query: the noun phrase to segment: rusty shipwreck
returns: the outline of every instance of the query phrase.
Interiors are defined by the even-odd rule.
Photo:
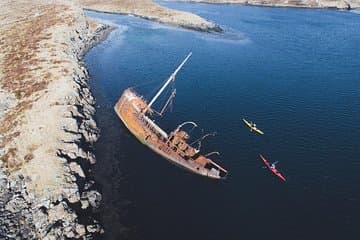
[[[163,130],[151,119],[151,115],[158,112],[151,108],[153,104],[169,84],[175,80],[176,75],[192,54],[190,52],[188,55],[166,81],[162,87],[158,91],[148,104],[144,97],[139,95],[131,88],[126,89],[121,96],[114,107],[117,114],[121,120],[131,133],[142,143],[147,146],[152,150],[171,162],[179,166],[196,174],[215,179],[224,179],[227,175],[227,171],[223,168],[211,160],[208,156],[218,152],[214,152],[204,155],[200,153],[201,140],[205,138],[208,134],[192,143],[187,143],[190,139],[189,133],[184,130],[184,125],[192,125],[194,129],[197,125],[193,122],[185,122],[181,124],[169,134]],[[166,107],[172,100],[177,90],[174,89],[161,112],[162,114]],[[196,141],[198,143],[198,147],[193,146]]]

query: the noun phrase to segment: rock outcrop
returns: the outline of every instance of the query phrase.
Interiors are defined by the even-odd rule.
[[[39,1],[0,1],[1,14],[0,28],[0,160],[0,239],[43,239],[92,238],[103,231],[99,223],[92,214],[99,205],[102,196],[96,190],[94,182],[89,177],[91,165],[95,163],[95,157],[91,149],[100,134],[93,119],[95,101],[88,86],[88,73],[80,58],[87,50],[103,38],[112,28],[95,22],[85,16],[80,5],[71,0]]]

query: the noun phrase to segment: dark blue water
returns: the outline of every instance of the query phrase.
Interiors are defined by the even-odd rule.
[[[221,25],[227,31],[223,35],[200,33],[178,29],[127,16],[93,13],[89,15],[118,25],[118,29],[112,33],[107,40],[90,51],[85,58],[91,77],[91,85],[98,104],[96,119],[101,130],[101,137],[96,146],[97,163],[93,173],[103,192],[103,204],[99,213],[106,232],[104,238],[109,239],[317,239],[357,239],[360,233],[360,114],[360,14],[338,11],[250,7],[231,5],[216,5],[162,2],[162,4],[196,13]],[[136,141],[116,116],[113,106],[124,89],[133,86],[148,98],[177,66],[190,50],[194,55],[177,76],[177,94],[173,111],[157,121],[160,126],[169,131],[185,120],[194,120],[206,132],[217,131],[217,136],[204,141],[203,152],[218,151],[222,154],[215,160],[231,172],[228,180],[218,182],[193,175],[167,162]],[[280,160],[278,167],[288,179],[287,183],[282,182],[264,168],[258,156],[261,152],[271,161]],[[239,121],[244,117],[254,121],[265,132],[264,136],[255,136]],[[155,81],[152,85],[138,86]],[[202,135],[201,130],[194,134]]]

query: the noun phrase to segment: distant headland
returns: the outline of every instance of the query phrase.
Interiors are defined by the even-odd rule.
[[[125,14],[129,14],[146,19],[166,24],[199,31],[208,32],[220,32],[223,30],[216,24],[206,20],[198,15],[182,11],[175,10],[164,7],[150,0],[139,0],[135,1],[131,0],[107,0],[103,1],[89,0],[80,0],[80,2],[85,9],[102,12]]]
[[[360,0],[179,0],[177,1],[190,2],[198,2],[216,4],[238,4],[251,5],[262,6],[285,7],[289,7],[310,8],[318,8],[341,9],[346,9],[350,10],[351,9],[360,8]]]

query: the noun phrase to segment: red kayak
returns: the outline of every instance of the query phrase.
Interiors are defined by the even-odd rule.
[[[269,170],[274,174],[281,179],[281,180],[286,181],[285,177],[275,168],[270,166],[272,165],[270,164],[261,154],[259,155],[261,159]]]

